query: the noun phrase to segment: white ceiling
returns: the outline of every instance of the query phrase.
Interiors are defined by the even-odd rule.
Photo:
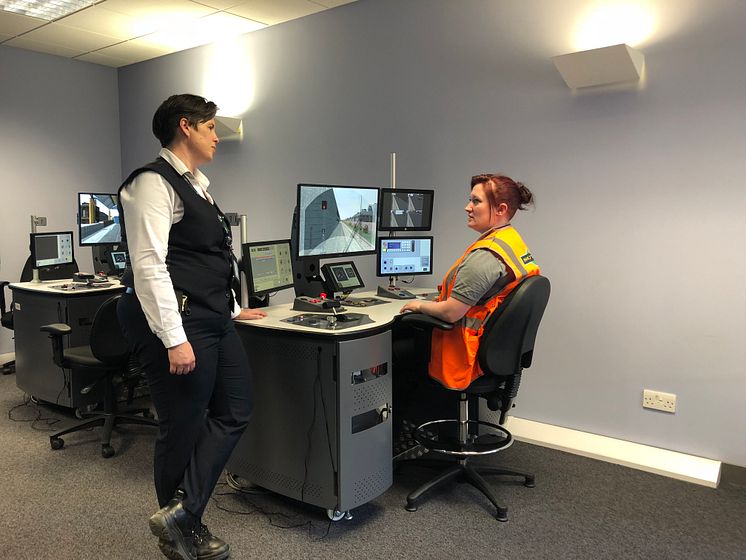
[[[240,34],[301,17],[349,3],[356,0],[103,0],[92,2],[91,6],[51,22],[0,10],[0,44],[67,57],[113,67],[119,67],[212,42],[230,35]]]

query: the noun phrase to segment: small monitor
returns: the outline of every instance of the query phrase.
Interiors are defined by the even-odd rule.
[[[380,215],[379,230],[384,231],[430,231],[432,224],[432,216],[434,196],[434,190],[422,190],[382,188],[380,192],[379,203]]]
[[[30,233],[30,246],[32,265],[34,269],[38,269],[74,263],[73,242],[73,231],[66,232],[36,233]]]
[[[124,251],[112,251],[109,255],[109,262],[112,268],[117,271],[125,271],[127,264],[127,253]]]
[[[292,257],[290,240],[278,240],[274,241],[267,241],[242,244],[243,266],[248,282],[248,293],[253,296],[260,296],[288,288],[293,287]]]
[[[297,222],[298,258],[310,257],[323,258],[376,253],[378,189],[374,187],[361,187],[307,184],[298,184],[298,218]]]
[[[433,236],[411,237],[380,238],[378,244],[376,273],[378,277],[393,276],[402,276],[432,274]]]
[[[365,287],[353,261],[345,261],[344,262],[328,263],[324,264],[321,269],[325,284],[331,292],[348,292],[358,288]]]
[[[119,245],[122,241],[119,214],[117,203],[118,199],[118,194],[92,193],[78,193],[78,208],[79,242],[80,246],[113,245]]]

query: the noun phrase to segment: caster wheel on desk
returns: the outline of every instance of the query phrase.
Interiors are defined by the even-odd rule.
[[[327,515],[330,520],[335,522],[339,521],[345,517],[345,512],[341,512],[335,509],[327,509]]]
[[[52,450],[58,450],[64,447],[64,441],[62,438],[56,437],[50,437],[50,445]]]
[[[111,445],[103,444],[102,445],[101,454],[103,458],[110,458],[115,455],[115,451],[114,449]]]

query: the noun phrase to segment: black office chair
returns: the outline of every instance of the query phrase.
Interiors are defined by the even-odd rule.
[[[13,319],[12,308],[6,307],[5,289],[9,282],[7,281],[0,281],[0,324],[4,327],[13,330]],[[4,376],[15,372],[15,360],[10,360],[10,361],[0,364],[0,370]]]
[[[158,425],[147,407],[117,411],[117,387],[130,381],[132,375],[139,375],[139,371],[131,372],[130,357],[126,341],[120,330],[116,312],[117,303],[120,295],[116,295],[104,302],[97,311],[94,317],[91,329],[90,346],[64,348],[62,337],[70,333],[72,329],[68,325],[60,323],[42,326],[40,330],[51,334],[54,361],[59,367],[67,369],[84,369],[99,374],[92,384],[85,387],[80,392],[89,393],[93,386],[100,381],[104,383],[103,412],[83,413],[90,418],[81,423],[50,436],[50,446],[56,451],[64,446],[63,435],[97,426],[103,426],[101,434],[101,453],[104,458],[110,458],[116,453],[110,443],[111,434],[115,425],[132,424],[154,426]]]
[[[496,519],[507,522],[507,509],[499,504],[493,491],[482,476],[488,474],[503,475],[522,478],[526,487],[533,487],[535,482],[533,474],[502,468],[471,465],[471,459],[504,450],[512,444],[512,435],[503,425],[516,397],[523,369],[530,367],[538,328],[549,298],[550,284],[546,277],[532,276],[522,281],[488,319],[481,337],[477,356],[484,375],[474,380],[466,389],[459,391],[459,419],[435,420],[420,425],[414,433],[414,440],[428,450],[458,459],[448,462],[446,469],[408,495],[406,510],[417,511],[417,505],[426,494],[450,481],[457,478],[469,483],[485,495],[496,508]],[[499,424],[469,419],[470,400],[485,398],[489,409],[500,413]],[[414,326],[423,326],[451,330],[453,325],[421,314],[413,313],[402,316],[401,320]],[[455,438],[447,436],[454,431],[459,432]],[[478,436],[479,427],[488,433]],[[478,410],[478,403],[473,403],[472,410]]]
[[[39,269],[39,279],[42,281],[68,279],[72,278],[74,273],[79,272],[77,261],[72,263],[59,265]],[[0,308],[3,312],[0,316],[0,324],[4,327],[10,330],[14,330],[12,301],[12,297],[7,300],[8,306],[6,308],[5,287],[11,282],[5,281],[0,281]],[[33,276],[33,264],[30,256],[24,265],[19,282],[27,282],[32,280]],[[15,359],[0,365],[0,369],[3,374],[15,373]]]

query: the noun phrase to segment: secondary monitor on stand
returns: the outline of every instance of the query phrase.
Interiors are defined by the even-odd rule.
[[[78,193],[77,216],[79,231],[79,245],[83,247],[90,246],[92,250],[94,267],[95,271],[104,272],[110,275],[117,274],[122,274],[127,263],[126,247],[123,245],[118,207],[118,195],[113,193],[97,193],[86,192]],[[122,261],[122,253],[125,253]]]
[[[261,303],[266,304],[270,295],[280,290],[294,287],[293,275],[291,243],[289,239],[281,240],[244,243],[242,247],[242,262],[248,285],[248,293],[250,297],[259,299]]]
[[[376,252],[378,212],[378,187],[366,187],[312,184],[299,184],[297,188],[297,204],[293,219],[292,236],[296,296],[317,297],[324,289],[323,280],[320,275],[319,259],[325,258],[372,254]]]
[[[378,295],[395,299],[412,299],[416,296],[396,285],[395,280],[398,276],[407,276],[432,274],[433,246],[433,236],[410,236],[408,237],[386,238],[380,238],[378,244],[376,273],[377,277],[389,277],[389,286],[378,286]]]
[[[434,197],[434,191],[426,189],[415,189],[381,188],[379,202],[380,217],[379,226],[380,231],[430,231],[432,224],[432,217]]]
[[[30,249],[32,266],[35,272],[35,280],[43,276],[45,280],[70,278],[71,274],[69,265],[74,264],[73,235],[72,230],[62,232],[38,233],[30,233]]]

